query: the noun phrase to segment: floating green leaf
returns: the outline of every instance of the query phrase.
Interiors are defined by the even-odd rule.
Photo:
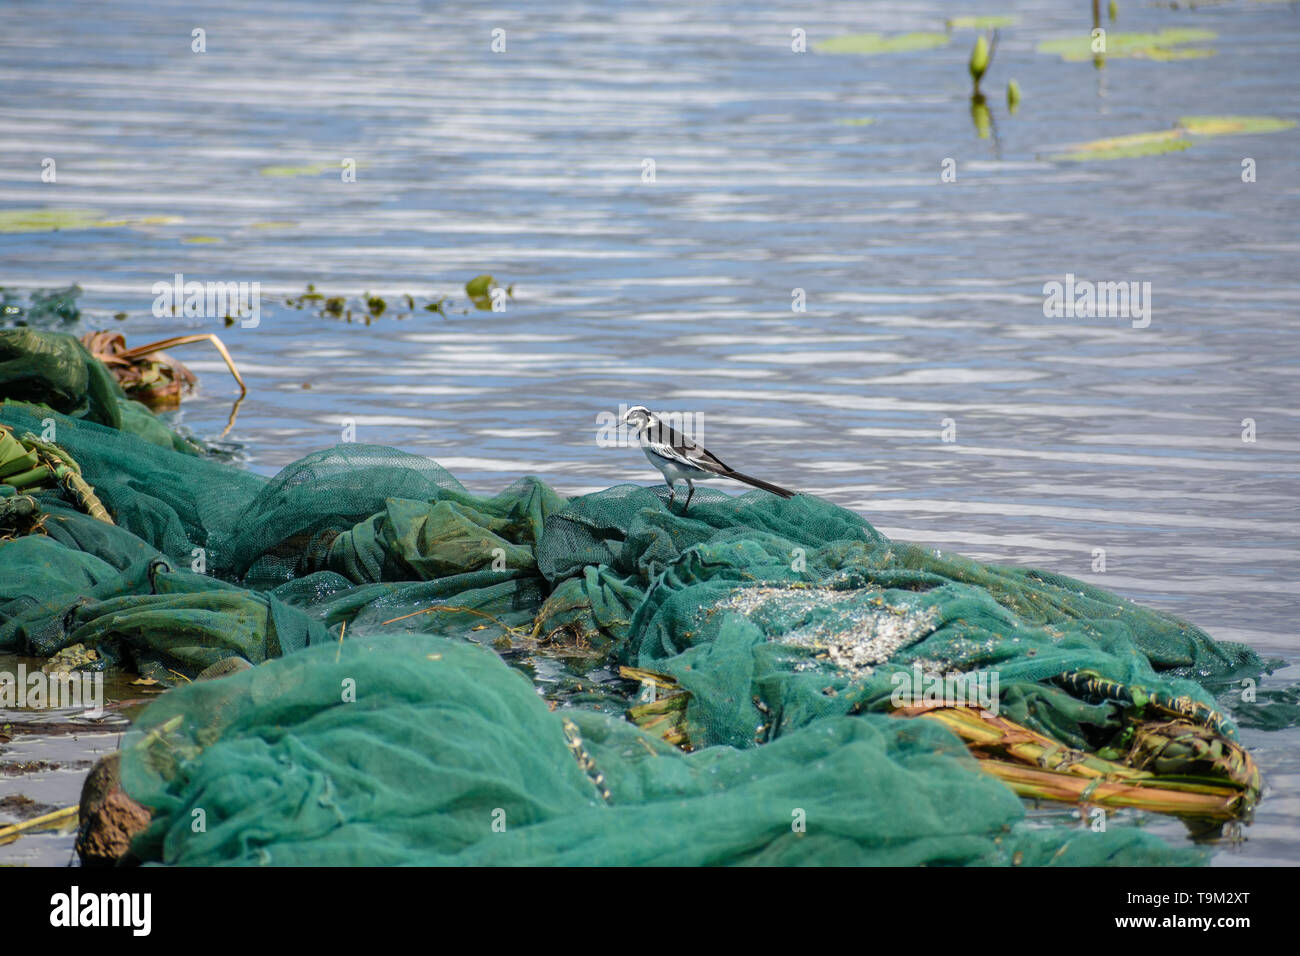
[[[167,215],[139,216],[105,220],[99,210],[68,208],[26,208],[0,211],[0,234],[26,233],[127,227],[179,223],[182,217]]]
[[[337,164],[318,163],[309,165],[295,166],[288,165],[263,167],[260,171],[261,175],[269,177],[282,177],[311,176],[318,175],[328,169],[337,168]]]
[[[842,118],[835,120],[836,123],[849,126],[867,126],[872,125],[877,121],[871,117],[862,117],[860,118]]]
[[[470,280],[465,285],[465,292],[478,310],[488,311],[492,309],[491,292],[496,285],[494,277],[489,274],[482,274]]]
[[[1019,18],[1015,16],[963,16],[946,19],[946,26],[950,29],[974,29],[979,30],[994,29],[1012,26],[1019,22]]]
[[[1145,58],[1159,61],[1213,56],[1216,51],[1206,48],[1176,49],[1189,44],[1206,42],[1218,36],[1215,32],[1201,29],[1169,29],[1154,33],[1107,33],[1104,54],[1107,58]],[[1074,36],[1043,41],[1037,47],[1038,53],[1059,55],[1068,62],[1081,62],[1094,58],[1091,35],[1082,33]]]
[[[1190,145],[1182,130],[1171,129],[1154,132],[1132,134],[1096,140],[1069,146],[1066,152],[1048,157],[1053,160],[1070,161],[1110,160],[1132,158],[1184,150]]]
[[[1191,137],[1206,137],[1275,132],[1293,128],[1297,125],[1294,121],[1265,116],[1189,116],[1180,118],[1174,129],[1132,134],[1071,145],[1062,153],[1046,157],[1052,160],[1076,161],[1122,159],[1186,150],[1192,143]]]
[[[1008,111],[1013,114],[1017,112],[1021,97],[1019,85],[1014,78],[1009,80],[1007,88],[1007,99]]]
[[[948,34],[941,33],[932,33],[917,32],[891,36],[873,33],[856,34],[840,36],[818,43],[815,47],[819,52],[837,54],[863,54],[868,55],[926,50],[946,46],[949,42]]]
[[[102,220],[94,225],[98,228],[131,227],[149,225],[165,225],[183,222],[183,218],[179,216],[163,214],[158,215],[126,217],[117,219]]]
[[[14,209],[0,211],[0,234],[43,232],[62,230],[87,229],[99,227],[102,221],[102,213],[95,210],[83,209],[40,208],[36,209]]]
[[[1296,122],[1267,116],[1189,116],[1178,119],[1178,125],[1193,136],[1212,136],[1276,132],[1296,127]]]

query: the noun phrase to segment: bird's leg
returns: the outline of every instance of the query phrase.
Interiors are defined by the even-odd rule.
[[[689,491],[687,498],[684,505],[683,513],[688,510],[690,501],[693,496],[694,490],[693,480],[687,479]]]
[[[670,496],[669,505],[670,509],[675,500],[675,482],[669,480],[667,483],[670,489]]]

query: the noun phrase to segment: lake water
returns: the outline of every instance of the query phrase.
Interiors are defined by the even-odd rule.
[[[1300,118],[1300,10],[1294,4],[1234,2],[1188,9],[1122,2],[1117,30],[1214,30],[1202,59],[1110,59],[1103,70],[1034,51],[1041,40],[1088,33],[1089,4],[1017,3],[984,83],[997,135],[980,139],[972,122],[966,64],[975,33],[958,29],[946,48],[878,56],[826,55],[812,44],[842,33],[942,31],[945,17],[1013,11],[961,3],[806,2],[787,8],[703,0],[692,4],[267,2],[9,2],[0,8],[0,211],[52,207],[126,225],[0,235],[0,285],[19,289],[81,283],[85,327],[119,327],[133,344],[190,331],[218,331],[251,388],[229,437],[263,474],[339,439],[347,419],[359,439],[433,456],[478,492],[532,472],[569,494],[658,477],[637,451],[599,447],[595,416],[625,403],[701,413],[708,446],[735,467],[858,510],[887,534],[999,562],[1034,565],[1085,578],[1290,663],[1262,685],[1281,688],[1300,679],[1293,615],[1300,583],[1296,501],[1300,485],[1300,286],[1300,130],[1197,138],[1184,152],[1105,162],[1051,161],[1065,143],[1170,129],[1181,116],[1247,114]],[[1216,864],[1300,863],[1300,732],[1248,732],[1269,789],[1244,842],[1217,851]],[[282,305],[311,282],[324,294],[458,297],[466,280],[485,271],[514,288],[507,310],[346,323]],[[188,279],[262,283],[259,327],[151,316],[152,286],[181,272]],[[1043,284],[1065,278],[1151,283],[1149,327],[1120,318],[1045,318]],[[203,380],[179,418],[199,435],[218,435],[237,391],[213,351],[193,346],[178,353]],[[1009,116],[1002,91],[1013,76],[1023,92],[1019,112]],[[31,859],[23,841],[0,850],[0,862]],[[1149,825],[1178,842],[1182,826],[1156,819]],[[808,53],[791,52],[793,28],[807,31]],[[56,159],[57,182],[40,181],[44,158]],[[190,51],[195,27],[205,30],[206,53]],[[342,182],[340,163],[355,159],[356,182]],[[1254,159],[1256,182],[1242,182],[1242,159]],[[793,289],[804,289],[806,312],[792,312]],[[496,28],[505,30],[505,53],[490,49]]]

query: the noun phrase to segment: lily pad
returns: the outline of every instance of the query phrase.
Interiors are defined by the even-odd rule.
[[[492,307],[491,290],[497,286],[494,277],[489,274],[481,274],[468,281],[465,285],[465,292],[477,309],[484,311],[490,311]]]
[[[1183,130],[1171,129],[1154,132],[1132,134],[1096,140],[1069,146],[1066,152],[1048,157],[1052,160],[1063,161],[1081,161],[1126,159],[1185,150],[1191,145]]]
[[[1015,16],[963,16],[946,19],[946,26],[950,29],[974,29],[979,30],[994,29],[1013,26],[1019,22],[1019,18]]]
[[[96,210],[55,208],[28,208],[20,209],[0,210],[0,234],[27,233],[98,228],[102,223],[102,213]]]
[[[1047,157],[1051,160],[1074,161],[1124,159],[1185,150],[1192,144],[1191,137],[1204,137],[1273,132],[1294,128],[1297,122],[1266,116],[1189,116],[1180,118],[1175,128],[1096,140],[1068,146],[1065,152]]]
[[[1298,124],[1294,121],[1265,116],[1189,116],[1178,119],[1178,125],[1193,136],[1211,136],[1275,132],[1293,128]]]
[[[1159,61],[1206,57],[1215,55],[1214,49],[1199,47],[1183,49],[1187,44],[1202,43],[1216,38],[1216,32],[1200,29],[1167,29],[1154,33],[1129,33],[1107,32],[1106,37],[1106,48],[1103,55],[1108,58],[1145,58]],[[1043,41],[1037,47],[1038,53],[1059,55],[1068,62],[1090,61],[1094,56],[1091,36],[1085,32],[1073,36]]]
[[[842,118],[834,120],[837,124],[851,126],[867,126],[872,125],[877,121],[871,117],[861,117],[859,118]]]
[[[214,244],[223,242],[222,238],[211,236],[205,236],[201,235],[189,237],[182,239],[182,243],[187,244]]]
[[[118,219],[102,220],[94,225],[98,228],[129,227],[152,225],[168,225],[184,222],[183,217],[163,214],[159,215],[126,217]]]
[[[318,163],[309,165],[295,166],[284,165],[263,167],[260,171],[261,175],[276,178],[303,176],[315,176],[329,169],[338,168],[337,164]]]
[[[949,42],[948,34],[942,33],[916,32],[892,36],[873,33],[845,35],[820,42],[814,46],[819,52],[837,54],[859,54],[868,55],[926,50],[946,46]]]
[[[54,208],[47,208],[0,210],[0,234],[13,233],[28,233],[126,227],[179,223],[183,221],[181,217],[168,215],[139,216],[105,220],[99,210]]]

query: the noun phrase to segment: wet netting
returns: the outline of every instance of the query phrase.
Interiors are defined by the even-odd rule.
[[[42,333],[44,380],[25,371],[21,390],[0,352],[0,426],[50,473],[43,483],[0,477],[0,650],[45,657],[86,651],[83,667],[121,667],[172,687],[140,715],[123,748],[123,787],[154,814],[133,848],[142,861],[182,864],[1177,864],[1203,862],[1201,848],[1169,845],[1119,814],[1103,830],[1085,810],[1150,809],[1183,817],[1196,834],[1250,814],[1260,780],[1218,692],[1263,667],[1253,651],[1074,579],[1033,569],[992,566],[885,538],[861,517],[817,498],[698,491],[686,515],[664,489],[622,485],[570,500],[530,477],[489,498],[472,494],[436,462],[393,449],[349,443],[315,453],[267,479],[210,457],[156,419],[145,420],[68,337]],[[1062,813],[1041,817],[1022,797],[1064,802]]]

